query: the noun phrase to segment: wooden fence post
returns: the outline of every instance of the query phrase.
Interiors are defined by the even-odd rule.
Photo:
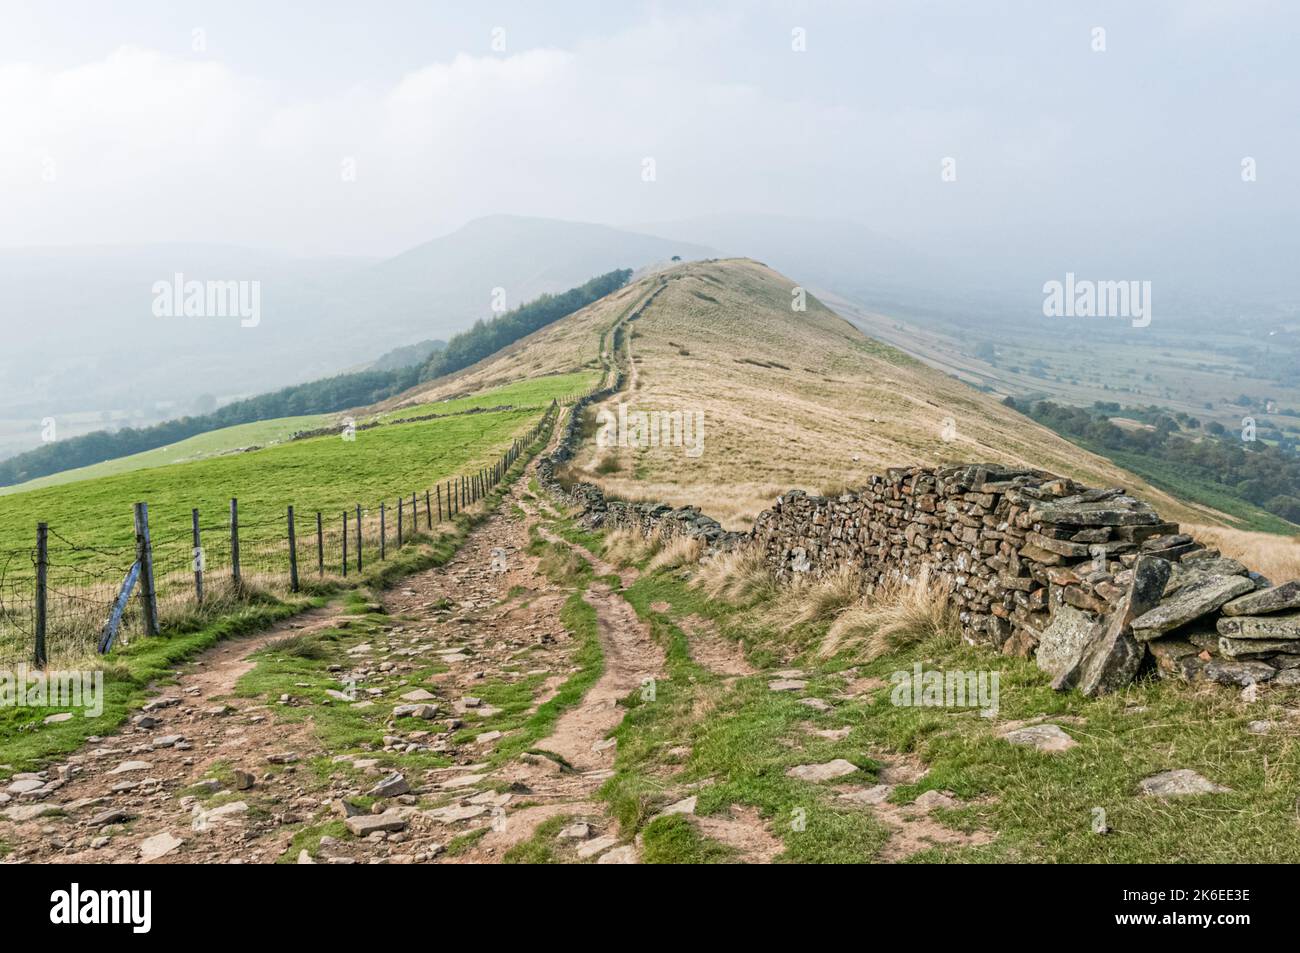
[[[323,519],[321,511],[317,511],[316,515],[317,537],[318,561],[318,572],[319,576],[323,577],[325,565],[324,560],[323,529]]]
[[[238,523],[238,506],[236,497],[230,500],[230,523],[231,545],[232,576],[235,589],[240,588],[242,584],[240,562]]]
[[[195,507],[192,511],[192,519],[193,569],[197,602],[201,604],[203,600],[203,577],[205,566],[205,561],[201,543],[200,519],[199,510]]]
[[[147,635],[158,635],[160,631],[148,520],[148,508],[146,502],[136,502],[134,510],[135,534],[136,538],[137,558],[141,566],[141,593],[146,631]]]
[[[48,585],[48,523],[38,522],[37,529],[36,572],[37,570],[35,608],[35,633],[34,656],[35,667],[44,669],[47,664],[46,636]]]
[[[398,501],[397,522],[397,545],[399,549],[403,546],[403,500],[399,495]]]
[[[296,535],[295,530],[294,507],[289,505],[287,511],[289,552],[290,562],[291,592],[299,592],[299,581],[296,548]]]
[[[438,516],[438,522],[441,523],[443,519],[442,488],[440,483],[436,489]]]
[[[381,561],[386,560],[386,504],[381,500],[380,507],[380,557]]]
[[[359,574],[363,569],[363,539],[362,516],[362,508],[360,504],[356,504],[356,526],[357,570]]]
[[[348,566],[349,562],[348,555],[348,538],[349,534],[348,521],[349,515],[346,509],[343,512],[342,554],[342,574],[345,579],[348,573]]]
[[[416,493],[413,492],[411,502],[411,536],[415,536],[418,532],[418,526],[419,522],[418,518],[417,499]]]
[[[431,530],[433,526],[431,499],[431,493],[427,488],[425,492],[426,514],[426,520],[427,528]]]

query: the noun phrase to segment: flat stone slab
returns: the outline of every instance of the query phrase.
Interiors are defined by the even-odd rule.
[[[1162,798],[1221,793],[1228,793],[1231,789],[1213,783],[1196,772],[1189,769],[1175,769],[1158,774],[1145,779],[1140,783],[1141,792],[1145,795]]]
[[[24,779],[15,781],[6,788],[7,792],[11,794],[23,794],[38,790],[45,786],[45,782],[37,779]]]
[[[1300,640],[1300,612],[1273,615],[1220,617],[1215,627],[1220,635],[1240,639],[1253,639],[1278,641],[1293,640]]]
[[[346,818],[344,822],[346,827],[354,836],[365,837],[377,832],[396,832],[405,830],[408,825],[408,821],[397,813],[389,811],[377,815],[361,814]]]
[[[113,775],[149,769],[151,765],[147,762],[141,761],[127,761],[120,764],[115,768],[108,772],[109,775]]]
[[[662,809],[656,816],[657,817],[676,815],[694,815],[697,802],[697,796],[693,795],[673,803]]]
[[[177,850],[185,841],[167,832],[163,832],[141,840],[139,847],[141,861],[146,862],[161,858]]]
[[[1219,650],[1222,655],[1232,659],[1243,658],[1252,658],[1263,655],[1284,654],[1300,654],[1300,640],[1269,640],[1265,639],[1220,637],[1218,641]]]
[[[816,764],[798,765],[787,770],[786,775],[798,779],[811,782],[823,782],[832,780],[852,774],[858,771],[857,766],[844,759],[836,759],[823,764]]]
[[[769,690],[778,692],[797,691],[801,691],[805,689],[807,685],[806,681],[799,679],[776,679],[769,681],[768,686]]]
[[[1003,739],[1014,745],[1032,747],[1041,752],[1048,753],[1061,753],[1077,745],[1076,741],[1056,724],[1040,724],[1014,729],[1000,735]]]
[[[394,718],[410,717],[425,720],[431,720],[437,717],[439,709],[437,705],[421,703],[417,704],[407,704],[396,706],[393,710],[392,714]]]
[[[638,864],[638,859],[635,846],[630,844],[609,850],[598,858],[597,864]]]
[[[450,824],[472,819],[488,812],[489,808],[482,804],[468,804],[464,805],[451,805],[426,812],[426,816],[442,823]]]
[[[1216,659],[1206,663],[1202,670],[1204,677],[1219,684],[1245,687],[1273,680],[1278,673],[1276,669],[1263,662],[1250,660],[1242,661]]]
[[[385,777],[366,794],[371,797],[394,797],[410,793],[410,786],[401,773],[394,773]]]
[[[813,697],[798,699],[798,703],[818,711],[824,712],[832,710],[832,706],[821,698]]]
[[[892,792],[895,786],[887,784],[879,784],[874,786],[844,793],[840,795],[837,799],[858,805],[872,806],[884,803]]]
[[[1222,608],[1223,613],[1228,616],[1249,615],[1262,615],[1275,612],[1300,609],[1300,581],[1292,581],[1272,588],[1259,590],[1229,601]]]
[[[425,702],[435,700],[437,696],[423,689],[416,689],[400,695],[400,698],[408,702]]]
[[[437,786],[442,789],[449,790],[472,786],[482,781],[487,778],[487,774],[465,774],[442,782]]]
[[[1215,611],[1230,600],[1254,590],[1255,584],[1249,579],[1240,575],[1200,579],[1183,586],[1162,604],[1134,620],[1132,626],[1134,637],[1140,641],[1149,641]]]
[[[581,859],[587,859],[618,845],[618,838],[612,835],[603,835],[587,841],[577,848],[577,856]]]

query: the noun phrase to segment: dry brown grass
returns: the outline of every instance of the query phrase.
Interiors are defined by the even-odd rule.
[[[660,544],[657,551],[647,565],[647,572],[653,572],[669,569],[675,569],[698,562],[703,550],[700,539],[681,536],[677,536]]]
[[[851,566],[842,568],[819,579],[810,580],[803,578],[798,579],[782,591],[775,613],[780,617],[780,627],[787,631],[798,625],[831,619],[856,602],[863,594],[863,580],[859,571]]]
[[[639,562],[651,554],[654,548],[653,542],[645,538],[639,531],[629,528],[620,528],[607,533],[602,548],[602,556],[609,562],[620,568],[624,568]]]
[[[668,285],[636,323],[636,337],[628,341],[637,380],[605,406],[614,412],[622,401],[632,410],[704,412],[703,454],[693,458],[676,446],[619,449],[620,471],[596,472],[612,465],[591,439],[580,448],[575,476],[595,482],[625,499],[696,505],[729,528],[743,529],[781,493],[791,488],[860,488],[870,476],[892,466],[988,461],[1039,467],[1097,486],[1124,486],[1155,504],[1170,520],[1213,524],[1220,515],[1180,503],[1106,460],[1078,448],[987,395],[867,337],[811,297],[804,312],[791,312],[791,290],[798,283],[748,259],[686,263],[666,271]],[[956,439],[941,439],[948,418],[955,422]]]
[[[894,582],[877,587],[876,592],[855,602],[838,613],[819,648],[819,652],[824,658],[856,645],[863,645],[865,659],[870,660],[908,645],[936,640],[954,642],[961,637],[957,611],[949,597],[949,588],[925,568],[914,580]]]
[[[718,554],[700,564],[699,569],[691,581],[691,585],[702,590],[710,598],[723,601],[733,605],[745,605],[758,600],[773,597],[777,592],[777,585],[760,551],[754,546],[744,546],[733,550]]]
[[[1207,526],[1184,526],[1184,531],[1206,545],[1266,576],[1275,584],[1300,579],[1300,537],[1290,537]]]

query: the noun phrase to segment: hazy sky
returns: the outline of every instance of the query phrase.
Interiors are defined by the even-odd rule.
[[[389,255],[487,213],[508,212],[622,224],[745,210],[853,220],[919,246],[935,246],[974,235],[1177,233],[1189,228],[1293,229],[1297,210],[1300,5],[1246,0],[1213,2],[689,3],[176,2],[5,0],[0,7],[0,246],[177,241],[229,242],[313,253]],[[1258,182],[1242,183],[1242,158],[1257,160]],[[942,158],[955,158],[957,182],[941,181]],[[791,49],[794,29],[806,30],[806,51]],[[656,181],[642,181],[646,157],[655,159]],[[1095,26],[1105,29],[1105,52],[1094,52]]]

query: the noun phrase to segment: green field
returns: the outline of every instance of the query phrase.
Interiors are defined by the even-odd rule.
[[[543,408],[554,399],[559,399],[571,394],[588,392],[597,384],[601,376],[599,371],[592,370],[545,376],[520,381],[467,396],[409,406],[362,419],[391,422],[429,414],[450,414],[502,406]]]
[[[0,551],[30,549],[37,521],[45,521],[63,538],[95,549],[73,552],[57,538],[51,540],[51,563],[123,569],[131,562],[117,554],[133,546],[132,503],[148,501],[154,548],[185,543],[191,528],[191,508],[199,507],[204,528],[226,526],[230,498],[238,497],[244,540],[283,537],[286,507],[292,503],[305,518],[320,509],[334,517],[359,503],[367,508],[435,485],[454,475],[468,473],[493,460],[541,416],[536,408],[451,417],[358,431],[351,442],[336,435],[297,441],[258,451],[136,471],[15,494],[0,499]]]
[[[332,415],[307,415],[273,419],[223,428],[189,438],[170,445],[93,465],[65,471],[12,486],[0,487],[0,496],[51,486],[115,475],[136,470],[194,461],[255,446],[262,447],[282,442],[297,432],[322,427]]]

